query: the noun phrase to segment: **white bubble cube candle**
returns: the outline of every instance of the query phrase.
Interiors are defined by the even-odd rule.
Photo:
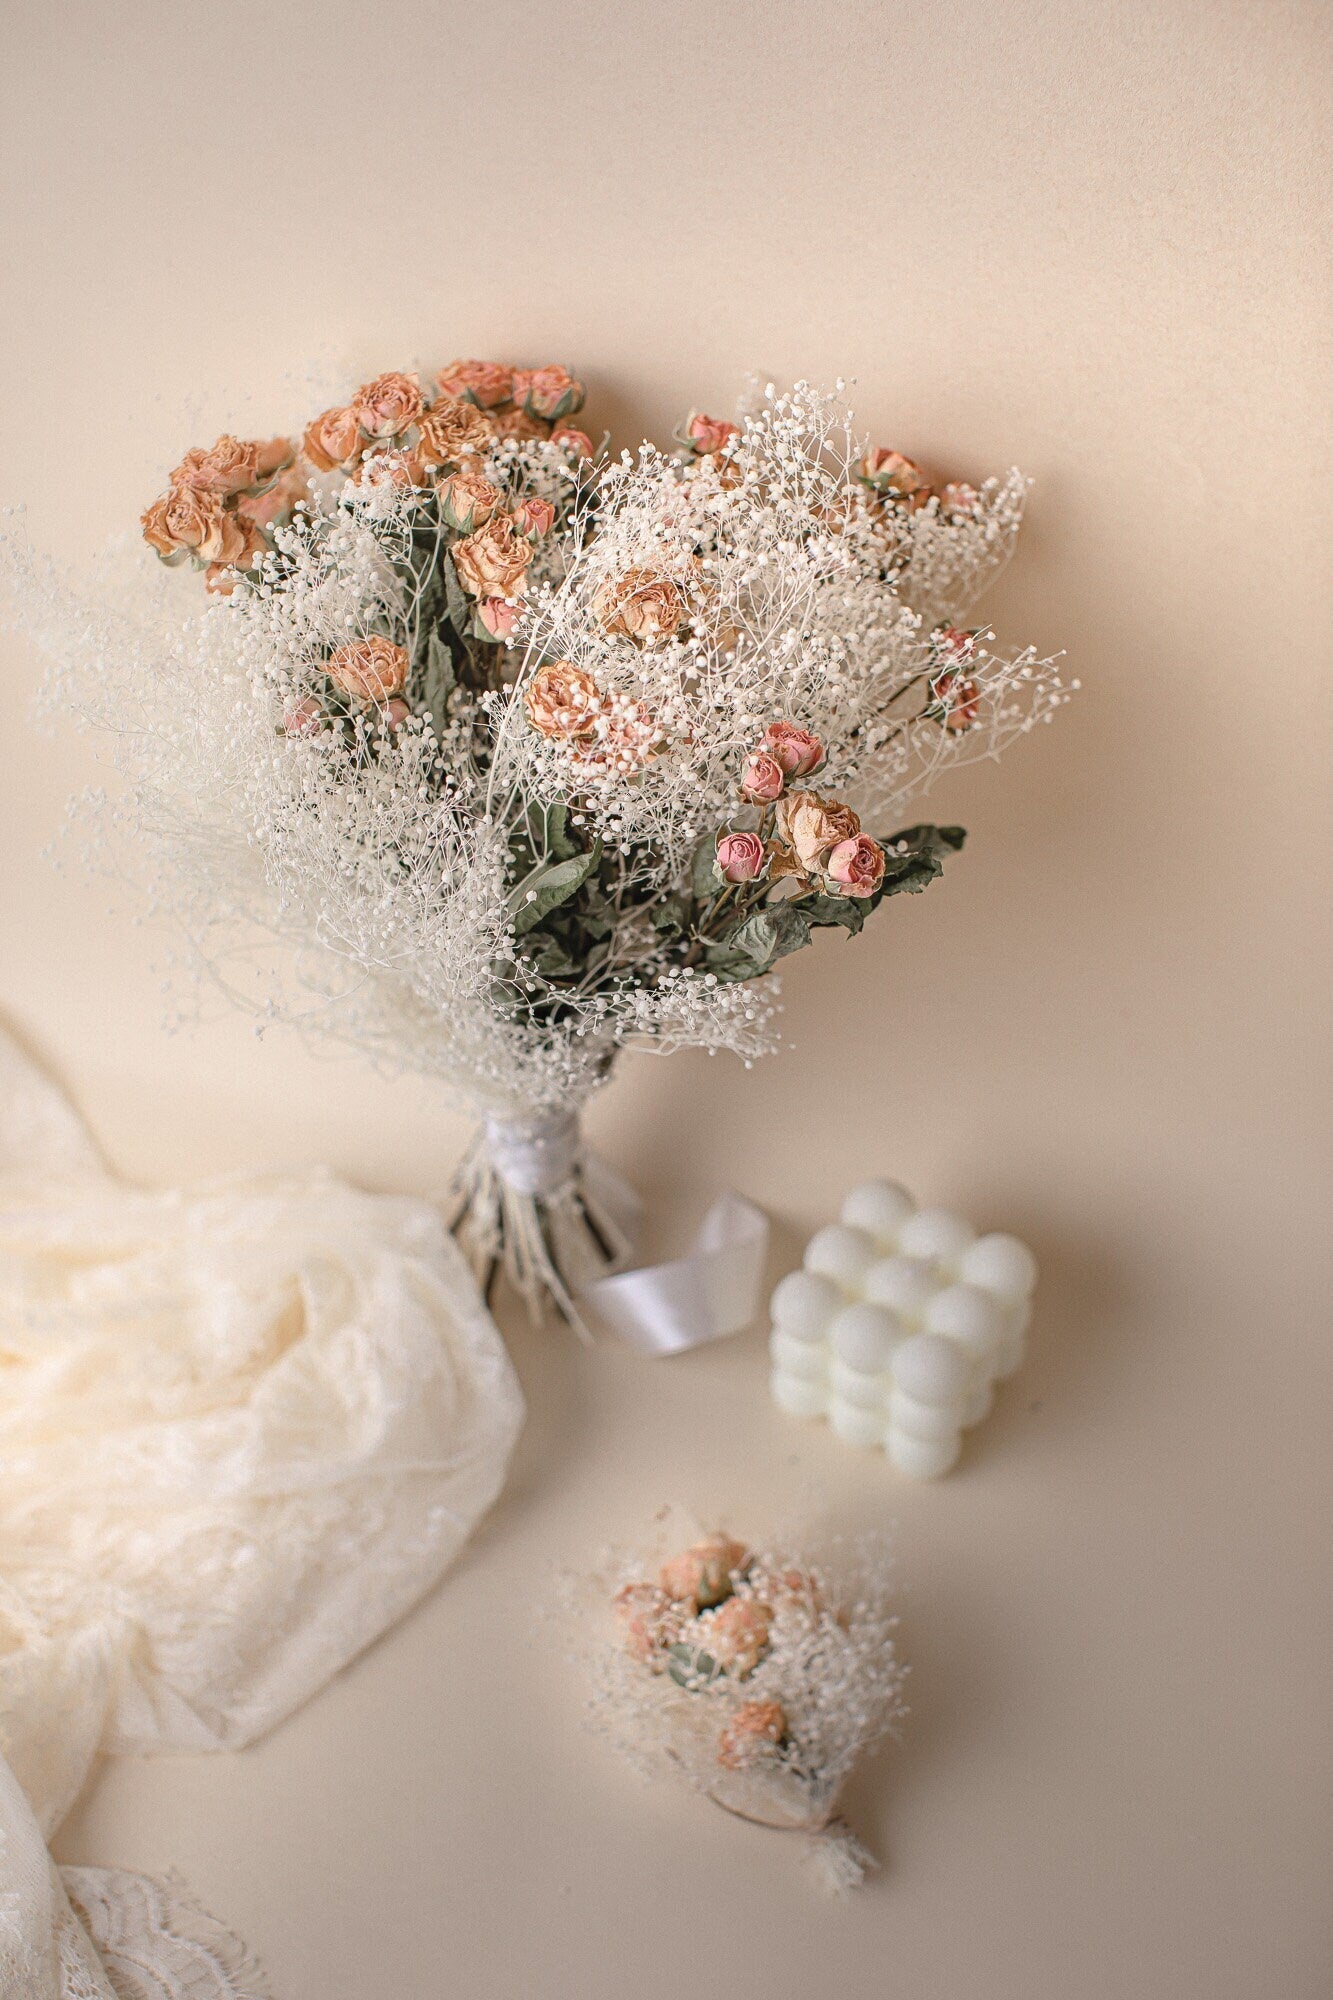
[[[904,1189],[888,1181],[869,1181],[850,1191],[837,1223],[819,1230],[806,1247],[803,1268],[782,1279],[772,1297],[771,1389],[778,1406],[795,1417],[826,1417],[835,1433],[850,1444],[885,1449],[899,1470],[915,1477],[938,1477],[955,1465],[963,1431],[983,1418],[992,1406],[994,1382],[1013,1373],[1022,1361],[1037,1267],[1031,1252],[1013,1236],[998,1233],[977,1237],[966,1221],[940,1208],[919,1208]]]

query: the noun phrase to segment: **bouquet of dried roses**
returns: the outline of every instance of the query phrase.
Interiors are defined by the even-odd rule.
[[[904,1670],[896,1657],[888,1549],[880,1540],[830,1540],[815,1565],[785,1545],[760,1550],[724,1533],[709,1533],[666,1559],[608,1555],[589,1578],[567,1580],[562,1593],[576,1639],[576,1655],[591,1687],[589,1718],[645,1777],[672,1774],[737,1816],[767,1827],[811,1835],[827,1886],[841,1891],[857,1884],[873,1860],[838,1815],[839,1798],[852,1769],[901,1717]]]
[[[773,1046],[777,962],[827,927],[855,934],[887,897],[924,888],[964,839],[957,828],[895,822],[945,764],[996,751],[1067,698],[1052,661],[992,650],[993,634],[961,620],[1012,550],[1025,492],[1020,476],[934,489],[900,453],[866,448],[841,405],[806,388],[757,395],[735,423],[692,414],[671,447],[612,457],[573,423],[585,391],[566,370],[459,360],[424,387],[416,374],[382,375],[290,437],[189,451],[143,519],[144,540],[164,565],[200,569],[206,590],[194,605],[138,572],[116,608],[110,570],[93,603],[43,578],[36,626],[69,666],[57,695],[116,730],[129,787],[114,811],[163,861],[157,895],[181,920],[199,966],[263,1019],[297,1021],[448,1084],[479,1112],[484,1129],[461,1174],[459,1232],[484,1274],[501,1262],[533,1304],[551,1297],[574,1319],[579,1286],[625,1249],[579,1135],[578,1114],[623,1047],[732,1049],[748,1062]]]

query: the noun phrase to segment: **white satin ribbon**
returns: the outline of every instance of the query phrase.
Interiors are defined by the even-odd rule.
[[[675,1353],[745,1329],[757,1315],[769,1239],[769,1220],[753,1203],[729,1190],[716,1199],[701,1225],[691,1252],[683,1258],[618,1273],[588,1284],[579,1295],[613,1331],[643,1352],[660,1355]]]

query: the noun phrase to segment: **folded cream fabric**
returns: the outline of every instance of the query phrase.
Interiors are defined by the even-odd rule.
[[[434,1584],[499,1491],[524,1412],[519,1389],[495,1326],[438,1214],[422,1201],[364,1194],[327,1175],[220,1181],[173,1193],[145,1193],[111,1178],[66,1100],[0,1032],[0,1748],[45,1835],[61,1821],[99,1751],[226,1748],[252,1741],[302,1702]],[[0,1789],[0,1994],[7,2000],[8,1862],[20,1846]],[[80,1907],[97,1901],[85,1870]]]

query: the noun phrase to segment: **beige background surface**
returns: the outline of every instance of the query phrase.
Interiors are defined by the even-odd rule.
[[[727,1181],[770,1206],[784,1258],[854,1179],[883,1170],[1035,1243],[1044,1269],[1031,1360],[948,1482],[917,1489],[768,1406],[761,1334],[663,1366],[514,1329],[532,1416],[512,1485],[457,1574],[315,1704],[249,1755],[107,1768],[61,1839],[65,1858],[181,1870],[262,1952],[281,2000],[901,1995],[916,2000],[1306,2000],[1331,1973],[1327,1062],[1320,1027],[1328,954],[1325,254],[1328,14],[1316,3],[719,5],[235,4],[225,10],[65,2],[5,11],[2,210],[4,499],[27,499],[35,538],[78,555],[135,514],[210,420],[285,428],[306,400],[285,376],[332,360],[351,376],[461,352],[571,361],[620,442],[729,401],[741,372],[857,378],[856,405],[876,436],[964,475],[1020,463],[1038,480],[1025,551],[987,606],[1002,635],[1066,649],[1086,691],[1053,729],[936,795],[973,837],[943,885],[791,963],[787,1054],[754,1075],[718,1060],[631,1061],[591,1118],[604,1151],[682,1228]],[[914,1714],[854,1801],[888,1866],[844,1912],[812,1900],[781,1841],[635,1784],[576,1726],[580,1691],[530,1621],[556,1564],[637,1532],[663,1498],[694,1501],[754,1527],[810,1491],[845,1519],[898,1523]],[[0,1007],[69,1084],[121,1170],[157,1180],[257,1162],[328,1162],[374,1187],[440,1189],[465,1135],[430,1094],[226,1020],[172,1040],[161,1034],[154,937],[47,846],[93,754],[72,732],[33,733],[34,656],[9,645],[3,681]]]

